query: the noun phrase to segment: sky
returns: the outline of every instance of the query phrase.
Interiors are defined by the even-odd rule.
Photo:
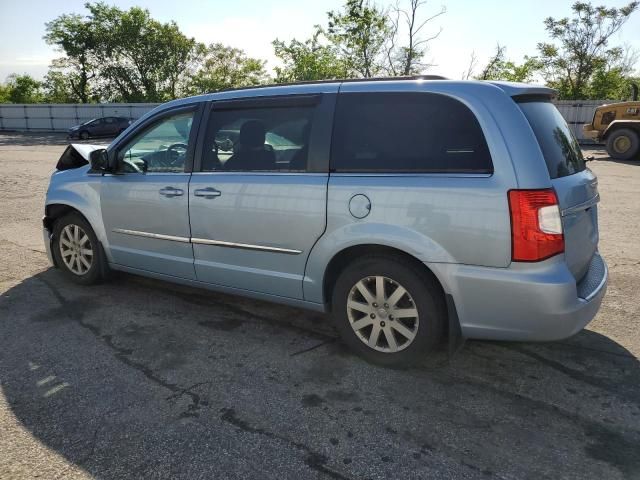
[[[518,62],[527,54],[535,55],[537,43],[547,38],[543,23],[544,18],[569,16],[572,1],[562,0],[429,0],[422,11],[425,17],[432,15],[445,5],[447,12],[429,24],[426,34],[434,34],[442,27],[441,36],[429,43],[430,49],[425,59],[433,65],[424,73],[439,74],[451,78],[460,78],[468,67],[471,54],[475,51],[479,70],[494,50],[497,42],[507,47],[507,57]],[[107,3],[126,9],[132,6],[140,6],[149,9],[153,18],[162,21],[175,20],[185,34],[205,43],[219,42],[242,49],[249,55],[267,60],[270,71],[277,63],[271,43],[276,37],[282,40],[305,39],[311,35],[315,24],[326,24],[326,11],[340,8],[342,0],[311,1],[307,0],[208,0],[107,0]],[[45,31],[45,23],[64,13],[86,14],[83,0],[0,0],[0,83],[13,72],[41,77],[45,74],[52,59],[62,56],[42,40]],[[640,50],[640,12],[636,12],[609,44],[625,44]],[[608,6],[622,6],[629,1],[607,0],[595,0],[595,4],[604,3]],[[376,0],[379,6],[395,5],[395,0]]]

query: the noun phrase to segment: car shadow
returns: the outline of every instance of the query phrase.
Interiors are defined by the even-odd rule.
[[[441,350],[418,367],[393,370],[370,365],[345,350],[324,316],[295,309],[124,275],[101,286],[81,288],[67,281],[58,270],[50,269],[24,280],[0,296],[0,376],[4,401],[17,420],[38,442],[89,474],[101,478],[366,478],[441,478],[637,478],[640,473],[640,365],[636,356],[608,337],[586,330],[566,341],[542,344],[469,341],[452,359]],[[8,453],[4,462],[27,462]]]

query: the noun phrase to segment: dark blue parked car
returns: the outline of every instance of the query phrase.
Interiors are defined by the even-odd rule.
[[[70,128],[68,134],[69,138],[74,138],[87,139],[91,137],[99,137],[116,136],[126,129],[131,123],[130,119],[123,117],[105,117],[91,120],[82,124]]]

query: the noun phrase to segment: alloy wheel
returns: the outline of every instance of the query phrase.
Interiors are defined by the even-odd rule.
[[[392,279],[382,276],[364,277],[352,287],[348,295],[347,308],[347,314],[351,327],[361,341],[370,347],[380,352],[393,353],[403,350],[411,344],[417,335],[419,324],[419,317],[417,307],[410,293],[401,285]]]
[[[59,246],[62,260],[68,269],[73,273],[80,276],[86,274],[91,267],[93,260],[94,252],[89,237],[83,229],[77,225],[71,224],[65,226],[60,235]]]

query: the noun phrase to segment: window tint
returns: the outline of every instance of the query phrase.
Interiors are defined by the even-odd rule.
[[[151,126],[120,150],[119,157],[119,171],[123,173],[183,172],[189,143],[190,133],[194,112],[186,112],[164,118]]]
[[[202,171],[306,171],[313,107],[269,107],[267,108],[246,108],[235,110],[214,110],[211,115],[205,147]]]
[[[491,173],[493,169],[489,151],[483,133],[473,113],[461,102],[439,94],[421,93],[348,93],[339,95],[332,145],[332,170],[339,172],[382,172],[409,173],[414,172]]]
[[[553,179],[571,175],[585,169],[585,163],[578,143],[561,114],[552,103],[544,101],[522,102],[518,104],[529,122],[537,139],[545,159],[550,176]]]

